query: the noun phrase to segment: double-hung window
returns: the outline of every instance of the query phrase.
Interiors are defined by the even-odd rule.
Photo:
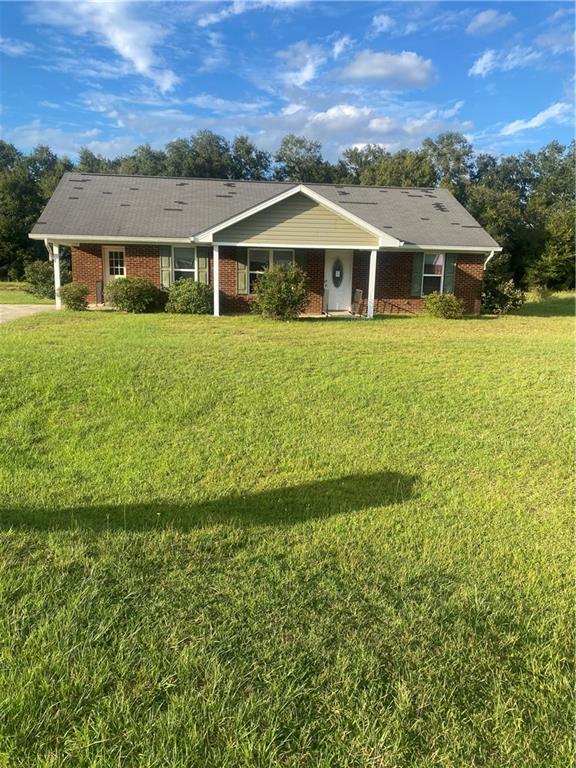
[[[282,249],[249,249],[248,254],[249,284],[249,293],[253,294],[255,290],[256,281],[263,272],[273,266],[281,266],[287,269],[294,261],[294,251]]]
[[[421,295],[425,296],[431,293],[436,292],[442,293],[443,287],[445,258],[444,254],[424,254],[422,277],[422,288]]]
[[[107,253],[108,275],[110,278],[123,277],[125,276],[125,252],[123,248],[108,248]]]
[[[174,281],[182,279],[188,279],[197,280],[196,249],[193,247],[179,247],[173,246],[173,267]]]

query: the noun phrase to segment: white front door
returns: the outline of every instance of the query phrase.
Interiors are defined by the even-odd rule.
[[[116,246],[106,247],[103,249],[104,261],[104,273],[103,277],[105,286],[110,280],[125,276],[125,252],[124,248]]]
[[[353,250],[325,250],[325,280],[324,287],[328,295],[327,306],[327,311],[346,311],[350,310],[352,299],[352,284]]]

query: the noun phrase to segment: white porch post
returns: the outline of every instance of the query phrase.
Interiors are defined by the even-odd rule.
[[[370,252],[369,275],[367,305],[367,316],[370,320],[374,315],[374,306],[375,288],[376,276],[377,250],[373,250]]]
[[[59,244],[52,244],[52,257],[54,272],[55,299],[56,307],[61,309],[62,302],[59,294],[59,290],[61,286],[60,267],[60,261]]]
[[[220,306],[219,283],[219,245],[215,244],[213,248],[213,316],[220,316]]]

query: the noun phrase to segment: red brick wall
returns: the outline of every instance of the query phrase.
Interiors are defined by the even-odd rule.
[[[219,251],[219,269],[221,300],[221,311],[224,313],[244,313],[249,311],[252,299],[249,295],[237,295],[237,276],[236,247],[228,246],[220,246]]]
[[[323,250],[300,250],[296,254],[301,257],[305,257],[302,262],[302,266],[308,277],[310,293],[310,299],[304,311],[309,314],[320,314],[322,311],[324,288],[325,255]]]
[[[455,279],[455,295],[464,301],[464,310],[466,314],[479,314],[480,310],[483,274],[484,257],[475,255],[459,255],[457,259],[457,265]]]
[[[125,268],[127,277],[143,277],[153,282],[156,286],[160,287],[160,245],[134,244],[125,245]]]
[[[424,302],[422,298],[411,296],[412,265],[413,254],[399,254],[388,252],[381,252],[378,256],[375,292],[375,312],[388,314],[393,313],[418,313],[424,311]],[[480,305],[484,257],[476,255],[458,255],[456,264],[455,287],[455,295],[464,301],[464,310],[466,314],[479,314]],[[354,255],[353,278],[353,289],[360,288],[363,292],[362,312],[366,312],[368,287],[369,253],[364,251],[356,251]]]
[[[71,251],[72,277],[73,281],[85,284],[89,289],[88,301],[95,304],[96,298],[96,282],[103,280],[102,257],[102,246],[94,244],[81,244],[77,247],[72,247]]]
[[[88,286],[89,290],[88,301],[93,304],[96,300],[96,282],[103,280],[103,246],[96,244],[82,244],[72,248],[72,279]],[[125,261],[126,275],[132,277],[145,277],[158,286],[160,285],[159,245],[131,244],[125,246]]]

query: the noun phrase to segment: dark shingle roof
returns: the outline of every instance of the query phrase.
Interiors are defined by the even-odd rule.
[[[225,221],[298,185],[292,183],[239,181],[75,173],[66,172],[32,231],[32,235],[115,237],[171,238],[178,239],[188,238]],[[452,246],[492,248],[498,245],[447,190],[437,189],[369,187],[346,185],[306,184],[309,188],[387,234],[405,242],[428,246]]]

